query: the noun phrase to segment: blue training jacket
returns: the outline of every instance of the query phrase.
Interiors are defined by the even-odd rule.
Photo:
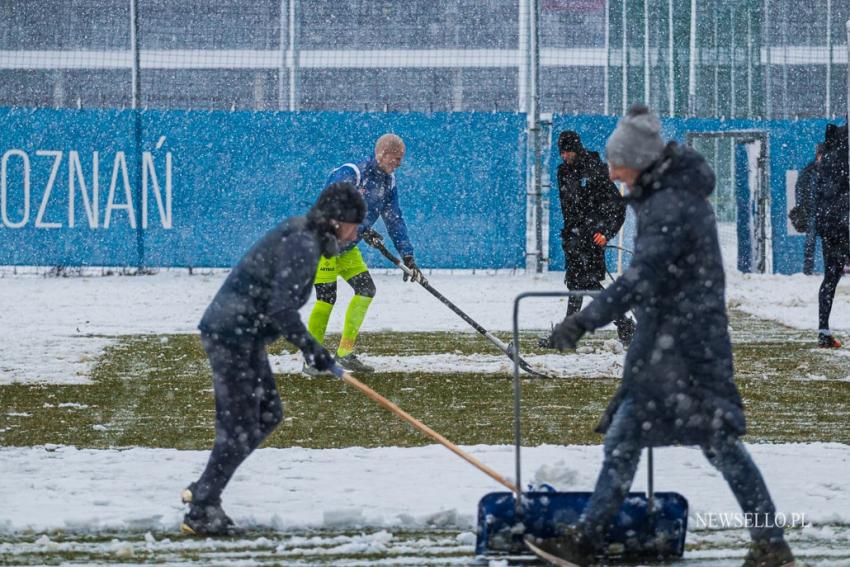
[[[332,171],[326,183],[328,185],[337,182],[346,181],[354,184],[366,201],[367,209],[366,217],[358,229],[358,241],[363,232],[374,224],[379,216],[383,219],[390,237],[401,256],[413,255],[413,248],[407,233],[407,228],[399,205],[394,174],[386,173],[379,168],[375,159],[366,159],[356,163],[346,163]],[[348,250],[354,246],[356,242],[344,248]]]

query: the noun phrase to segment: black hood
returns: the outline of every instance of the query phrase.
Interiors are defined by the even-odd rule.
[[[362,223],[366,215],[366,203],[362,196],[352,183],[344,182],[336,182],[325,187],[306,216],[319,226],[326,225],[332,220],[358,224]]]
[[[329,258],[339,254],[339,244],[331,221],[339,221],[358,224],[362,223],[366,214],[366,202],[353,184],[346,182],[337,182],[326,187],[319,196],[316,202],[306,215],[309,225],[318,232],[322,255]]]
[[[670,142],[665,148],[661,156],[640,175],[636,184],[630,194],[631,198],[639,201],[647,198],[655,192],[659,190],[672,187],[682,190],[690,191],[703,197],[707,197],[714,191],[716,178],[714,172],[701,154],[690,147],[681,146],[674,142]]]
[[[307,224],[308,228],[316,233],[318,237],[322,256],[330,258],[339,254],[339,246],[334,228],[331,224],[330,219],[325,216],[322,211],[314,206],[308,212],[306,216]]]

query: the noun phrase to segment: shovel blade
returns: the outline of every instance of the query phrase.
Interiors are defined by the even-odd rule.
[[[566,527],[576,522],[590,499],[591,492],[564,492],[543,491],[523,493],[521,514],[517,514],[514,494],[509,492],[491,493],[484,496],[479,503],[476,556],[531,555],[522,538],[528,534],[543,539],[560,536]],[[650,511],[647,495],[643,493],[629,493],[615,519],[608,536],[609,557],[618,557],[629,560],[677,558],[683,555],[687,524],[688,502],[682,495],[672,492],[656,492],[652,500],[652,511]]]

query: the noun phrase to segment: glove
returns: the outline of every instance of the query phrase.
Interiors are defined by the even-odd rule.
[[[548,338],[548,348],[553,348],[562,352],[568,349],[575,349],[579,341],[586,332],[586,328],[577,320],[575,316],[567,316],[563,321],[554,327],[551,334]]]
[[[607,238],[601,233],[598,232],[593,234],[593,242],[597,245],[601,247],[601,246],[605,246],[607,243]]]
[[[305,346],[303,352],[305,361],[308,365],[313,367],[320,371],[329,371],[334,367],[335,361],[334,357],[322,346],[314,341],[312,341]]]
[[[369,245],[375,247],[379,246],[383,241],[382,235],[373,229],[368,228],[363,231],[362,235],[362,239]]]
[[[411,271],[409,276],[406,272],[403,277],[403,281],[407,282],[409,278],[411,282],[417,282],[422,281],[423,277],[420,270],[416,264],[413,255],[405,255],[403,258],[403,264]]]
[[[550,332],[548,335],[538,338],[538,347],[546,349],[555,349],[551,342],[551,335],[554,330],[554,323],[551,326]]]

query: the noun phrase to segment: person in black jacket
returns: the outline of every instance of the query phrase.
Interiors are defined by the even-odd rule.
[[[789,213],[792,224],[797,231],[805,234],[803,273],[810,276],[814,270],[814,256],[816,241],[815,223],[812,219],[815,213],[813,202],[818,178],[817,167],[823,155],[823,144],[818,144],[816,148],[815,159],[804,167],[799,173],[795,187],[795,206]]]
[[[281,422],[283,415],[281,403],[266,352],[267,345],[281,336],[300,349],[308,363],[321,371],[334,370],[334,358],[312,337],[299,317],[298,309],[308,301],[320,256],[330,257],[339,253],[339,245],[355,241],[358,227],[366,215],[366,204],[356,188],[351,183],[334,183],[324,189],[306,216],[287,219],[267,233],[249,250],[233,269],[206,310],[200,323],[201,339],[212,369],[216,407],[215,440],[207,465],[200,478],[183,490],[182,499],[191,506],[181,525],[181,532],[198,535],[220,535],[234,532],[234,524],[221,508],[221,494],[237,468]]]
[[[602,550],[609,527],[627,495],[637,469],[642,448],[679,444],[699,446],[711,464],[720,470],[748,518],[761,518],[748,526],[753,542],[743,565],[767,567],[793,564],[793,556],[775,519],[776,509],[760,472],[740,440],[747,428],[741,399],[733,378],[733,361],[725,302],[725,278],[714,212],[708,197],[714,189],[715,175],[703,157],[692,149],[662,142],[658,118],[644,105],[634,105],[618,124],[606,147],[612,178],[629,186],[629,201],[638,215],[634,257],[628,269],[583,311],[566,317],[553,331],[550,340],[559,349],[574,348],[585,333],[599,328],[634,308],[638,326],[626,357],[621,385],[608,406],[598,430],[605,433],[603,463],[593,494],[580,518],[562,537],[529,542],[545,552],[578,565],[591,564]]]
[[[814,218],[817,234],[821,237],[824,263],[824,276],[819,292],[819,321],[818,344],[820,348],[840,348],[843,344],[831,334],[829,321],[836,289],[850,256],[850,225],[849,227],[850,197],[848,183],[850,172],[848,165],[848,126],[838,127],[829,123],[826,130],[823,157],[818,165],[818,176],[813,200]]]
[[[608,168],[597,153],[584,148],[577,132],[566,130],[559,135],[558,146],[562,161],[557,172],[559,195],[564,224],[561,234],[566,263],[565,282],[569,290],[601,290],[606,271],[605,256],[605,246],[619,231],[625,219],[625,201],[609,177]],[[634,322],[625,315],[615,321],[619,339],[626,345],[630,342],[634,329]],[[570,297],[568,304],[568,314],[579,312],[583,303],[583,297]]]

